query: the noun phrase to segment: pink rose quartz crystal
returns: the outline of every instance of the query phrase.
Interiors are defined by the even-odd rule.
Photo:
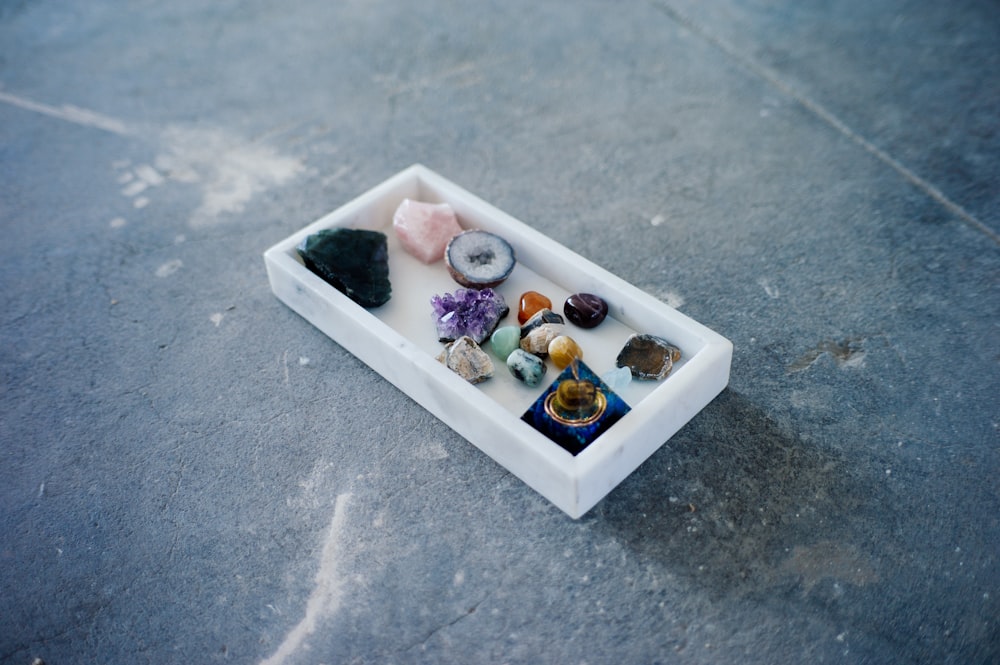
[[[459,226],[455,213],[448,203],[434,204],[405,199],[397,209],[393,217],[393,226],[402,245],[406,251],[426,264],[434,263],[442,258],[449,240],[464,229]]]

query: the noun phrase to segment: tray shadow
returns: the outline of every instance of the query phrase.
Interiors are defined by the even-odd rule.
[[[780,584],[794,586],[803,580],[795,566],[796,551],[813,552],[817,546],[827,555],[852,557],[852,546],[844,544],[852,512],[860,510],[869,489],[862,488],[846,457],[830,445],[807,440],[776,421],[743,395],[727,389],[585,518],[596,529],[605,530],[638,554],[665,562],[672,574],[687,577],[713,597],[744,595]],[[804,543],[813,550],[795,549]]]

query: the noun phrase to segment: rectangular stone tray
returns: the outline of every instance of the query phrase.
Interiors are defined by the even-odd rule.
[[[733,347],[728,340],[478,198],[421,165],[413,165],[270,248],[263,254],[272,290],[279,299],[571,517],[578,518],[594,506],[727,386]],[[503,324],[516,323],[516,309],[521,294],[530,289],[548,295],[559,313],[566,296],[582,291],[599,295],[609,303],[609,318],[589,332],[567,323],[568,332],[583,348],[585,363],[599,375],[613,368],[619,351],[633,331],[661,336],[682,349],[682,359],[667,378],[659,382],[634,381],[620,394],[633,410],[575,457],[519,419],[558,372],[551,364],[542,385],[532,389],[516,381],[495,357],[496,376],[478,385],[469,384],[436,360],[444,345],[437,340],[430,297],[459,289],[441,262],[427,266],[401,249],[392,228],[392,214],[403,199],[450,203],[464,228],[482,228],[504,237],[514,248],[519,262],[508,280],[498,288],[513,310]],[[305,268],[295,249],[306,236],[334,226],[384,231],[389,239],[390,275],[394,295],[386,305],[370,310],[362,308]]]

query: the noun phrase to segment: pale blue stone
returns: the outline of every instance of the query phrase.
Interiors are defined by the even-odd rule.
[[[605,373],[601,376],[601,380],[614,392],[620,392],[630,384],[632,380],[632,375],[631,370],[627,367],[618,367]]]
[[[513,376],[527,385],[533,387],[538,385],[541,381],[547,369],[545,362],[540,358],[519,348],[511,352],[507,359],[507,366]]]
[[[506,360],[515,349],[519,348],[520,340],[520,327],[516,326],[504,326],[497,329],[491,336],[491,344],[493,351],[499,359]]]

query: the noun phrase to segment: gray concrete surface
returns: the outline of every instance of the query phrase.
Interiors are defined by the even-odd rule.
[[[0,663],[64,663],[995,663],[1000,661],[998,426],[1000,12],[993,1],[693,2],[224,2],[118,2],[0,4],[0,566]],[[417,160],[735,341],[731,386],[582,520],[570,520],[272,297],[260,254],[276,241]]]

